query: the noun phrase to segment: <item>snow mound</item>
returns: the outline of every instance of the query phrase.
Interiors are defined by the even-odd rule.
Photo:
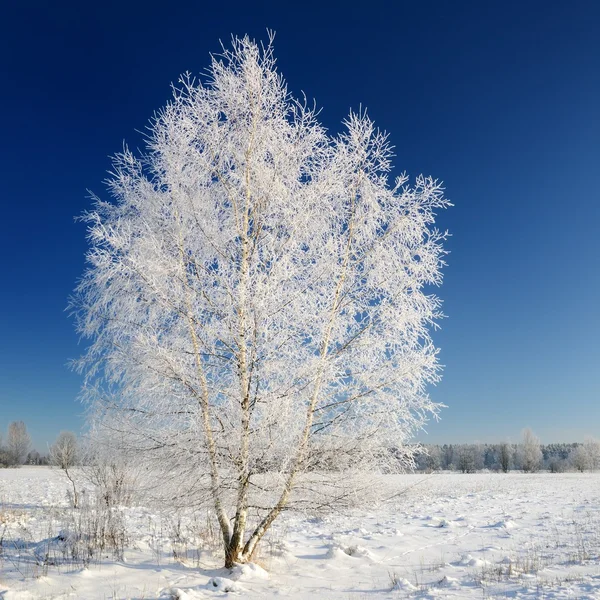
[[[236,581],[249,581],[255,579],[269,579],[270,577],[269,573],[264,569],[255,563],[249,563],[245,564],[237,564],[231,571],[231,578]]]
[[[195,600],[199,599],[204,596],[198,595],[192,590],[185,591],[179,588],[171,588],[167,593],[168,595],[163,597],[172,600]]]
[[[456,588],[460,587],[459,580],[455,578],[446,575],[440,580],[439,585],[439,586],[443,587],[456,589]]]
[[[412,591],[416,591],[418,588],[411,583],[405,578],[401,578],[396,580],[392,589],[395,590]]]
[[[326,554],[326,558],[331,559],[344,559],[349,557],[356,558],[373,558],[371,552],[365,547],[358,545],[354,545],[344,546],[335,544],[331,546]]]
[[[242,592],[246,590],[237,582],[227,578],[221,577],[213,577],[208,581],[207,585],[207,589],[217,592]],[[185,597],[181,600],[187,600]]]
[[[363,527],[356,527],[358,528],[351,529],[344,532],[343,531],[344,535],[351,535],[363,537],[371,536],[372,532],[368,530]]]
[[[476,567],[483,567],[489,564],[488,561],[482,559],[472,558],[468,563],[469,566]]]
[[[456,526],[456,523],[452,521],[443,518],[439,520],[437,527],[442,528],[447,528]]]
[[[485,566],[489,564],[489,562],[483,559],[474,558],[471,554],[466,554],[461,559],[458,564],[462,566],[481,567]]]
[[[428,517],[427,520],[432,522],[431,523],[430,527],[441,528],[449,528],[459,526],[456,522],[445,518],[435,517]]]
[[[2,600],[35,600],[35,596],[31,592],[27,591],[7,590],[9,591],[4,591],[2,596]]]
[[[509,519],[504,519],[497,522],[490,526],[491,528],[506,529],[511,529],[516,527],[516,523],[513,521]]]

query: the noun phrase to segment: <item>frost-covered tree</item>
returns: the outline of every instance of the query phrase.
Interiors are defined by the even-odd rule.
[[[498,455],[499,465],[503,473],[507,473],[509,471],[511,462],[511,457],[514,453],[513,449],[512,449],[508,443],[502,443],[500,446]]]
[[[464,444],[455,447],[455,455],[456,467],[463,473],[474,473],[477,469],[477,450],[475,445]]]
[[[79,460],[79,451],[77,437],[73,432],[67,431],[61,431],[54,444],[50,447],[49,456],[50,464],[58,467],[63,470],[72,487],[73,492],[72,499],[74,508],[78,508],[79,501],[79,497],[75,480],[73,476],[72,470]]]
[[[587,459],[587,464],[589,469],[593,471],[600,469],[600,441],[595,438],[591,437],[585,437],[583,448],[584,447]]]
[[[8,454],[4,445],[3,444],[3,440],[1,434],[0,435],[0,467],[4,467],[8,466],[9,461]]]
[[[244,37],[214,58],[204,82],[183,76],[171,102],[150,122],[146,153],[138,158],[128,148],[116,157],[109,186],[113,201],[95,199],[95,208],[83,217],[89,226],[89,267],[76,292],[74,304],[79,331],[93,341],[79,365],[86,374],[85,390],[114,430],[125,432],[128,449],[164,472],[174,501],[210,502],[222,533],[226,566],[251,560],[260,540],[284,508],[351,504],[360,488],[374,490],[374,474],[411,465],[414,446],[401,447],[439,409],[425,389],[439,378],[438,356],[428,331],[440,316],[440,300],[424,288],[441,283],[444,233],[433,228],[434,212],[448,205],[439,182],[420,175],[412,186],[404,174],[390,184],[392,148],[365,113],[350,113],[339,136],[330,135],[318,121],[316,109],[292,97],[276,67],[270,43],[265,49]]]
[[[536,472],[540,469],[543,457],[539,439],[530,428],[525,428],[522,433],[522,440],[518,450],[519,463],[523,471],[528,472]]]
[[[456,466],[454,465],[455,457],[455,449],[453,445],[443,444],[442,448],[441,469],[448,469],[452,470]]]
[[[583,445],[580,445],[575,448],[572,451],[569,455],[569,461],[574,469],[582,473],[590,468],[588,455],[586,449]]]
[[[414,459],[415,465],[415,470],[418,471],[432,472],[441,469],[441,464],[442,456],[440,447],[436,445],[428,445],[424,446],[421,446],[419,453],[415,455]]]
[[[427,449],[426,463],[426,467],[428,471],[435,471],[441,469],[442,455],[440,447],[436,445],[437,446],[429,446]]]
[[[6,446],[6,450],[10,466],[19,466],[23,464],[31,447],[31,440],[24,422],[22,421],[10,422],[8,429]]]

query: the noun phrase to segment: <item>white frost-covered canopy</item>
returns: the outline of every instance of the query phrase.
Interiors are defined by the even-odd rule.
[[[439,407],[428,398],[426,386],[438,379],[437,353],[428,331],[440,315],[440,301],[425,286],[440,284],[444,235],[433,229],[434,211],[448,205],[437,181],[419,176],[412,185],[404,175],[388,185],[391,152],[386,138],[364,113],[348,116],[343,134],[333,137],[319,124],[315,110],[291,97],[275,65],[270,46],[264,50],[245,38],[214,59],[205,82],[183,77],[171,103],[155,117],[149,128],[147,154],[138,158],[127,149],[116,157],[109,184],[113,201],[96,200],[95,209],[84,217],[89,225],[89,266],[74,299],[80,331],[93,340],[81,364],[87,374],[87,386],[110,407],[118,408],[132,447],[169,458],[170,464],[206,465],[213,482],[241,481],[264,469],[276,474],[271,489],[286,485],[287,477],[318,468],[339,471],[410,458],[410,450],[390,460],[389,449],[400,447]]]

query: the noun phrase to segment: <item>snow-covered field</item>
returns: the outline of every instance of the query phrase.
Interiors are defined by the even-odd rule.
[[[227,597],[361,600],[381,598],[600,598],[600,474],[447,474],[394,476],[392,481],[398,495],[385,505],[358,510],[350,516],[334,515],[325,518],[285,515],[264,543],[257,567],[252,565],[229,572],[219,568],[220,558],[212,553],[216,535],[205,515],[187,515],[183,517],[143,507],[119,508],[117,516],[126,533],[121,560],[108,551],[87,561],[69,555],[73,548],[68,544],[73,528],[85,528],[67,505],[67,482],[60,473],[46,468],[28,467],[16,470],[0,470],[0,598],[7,600],[40,598],[53,599],[173,598],[188,599]]]

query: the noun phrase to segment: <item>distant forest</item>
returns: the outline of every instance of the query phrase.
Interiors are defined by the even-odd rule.
[[[496,444],[461,444],[423,445],[423,451],[416,456],[415,460],[417,472],[450,471],[472,473],[485,470],[500,472],[516,470],[528,472],[547,471],[557,473],[571,471],[592,471],[600,468],[600,442],[591,438],[583,443],[557,443],[545,445],[533,442],[532,444],[523,443],[515,444],[508,443]]]

